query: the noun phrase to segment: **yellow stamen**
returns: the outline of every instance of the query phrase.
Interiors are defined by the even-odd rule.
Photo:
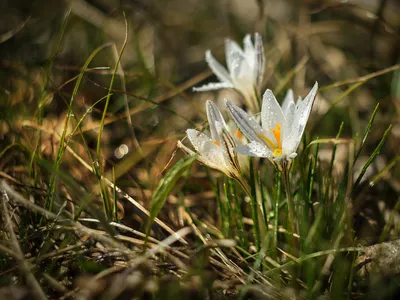
[[[263,140],[273,153],[271,154],[275,157],[278,157],[282,155],[281,133],[281,127],[280,123],[278,123],[275,128],[272,128],[270,129],[274,136],[276,141],[276,143],[271,140],[264,135],[260,134],[256,135],[259,137],[263,139]]]
[[[218,141],[214,141],[213,144],[214,144],[219,147],[220,147],[220,143]]]
[[[278,148],[276,147],[278,146],[274,143],[264,135],[262,134],[257,134],[257,136],[263,139],[267,145],[268,146],[272,149]]]
[[[278,124],[277,124],[275,129],[270,129],[274,135],[276,140],[278,144],[278,147],[276,147],[280,149],[282,148],[281,141],[281,126],[279,122]]]
[[[273,155],[274,157],[278,157],[282,155],[282,149],[278,148],[276,148],[275,150],[274,148]]]

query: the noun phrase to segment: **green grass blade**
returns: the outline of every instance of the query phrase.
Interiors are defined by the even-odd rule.
[[[46,90],[47,86],[50,76],[50,72],[52,68],[53,62],[55,58],[59,51],[64,34],[68,23],[69,17],[71,11],[67,10],[66,14],[65,14],[63,23],[60,31],[58,35],[56,43],[53,46],[52,52],[50,58],[46,63],[44,67],[45,80],[44,85],[43,83],[44,88],[41,92],[38,110],[35,114],[39,125],[43,124],[42,123],[42,119],[43,109],[47,99],[46,94]],[[34,170],[33,165],[36,157],[40,156],[40,150],[39,152],[41,137],[41,131],[39,128],[36,135],[37,139],[35,143],[35,148],[32,152],[29,164],[29,174],[33,176]]]
[[[229,194],[229,189],[228,184],[226,178],[223,186],[224,189],[225,201],[227,209],[227,218],[224,220],[226,220],[227,232],[227,237],[233,237],[236,225],[236,223],[232,223],[232,220],[236,220],[235,219],[233,215],[233,210],[230,197]]]
[[[256,181],[255,177],[254,162],[252,157],[250,157],[249,160],[250,162],[249,166],[250,175],[251,197],[251,208],[253,223],[255,245],[258,252],[260,249],[260,231],[258,215],[257,191]]]
[[[67,115],[65,121],[62,134],[60,140],[60,145],[58,149],[56,158],[55,162],[53,166],[53,171],[49,183],[48,191],[47,191],[45,203],[45,207],[51,211],[53,207],[53,198],[55,190],[55,183],[57,176],[58,170],[60,166],[64,152],[66,148],[65,142],[68,125],[69,121],[73,115],[72,110],[72,105],[75,99],[79,89],[84,74],[90,63],[99,52],[110,45],[109,43],[101,46],[94,50],[87,60],[82,68],[79,76],[77,79],[68,107]]]
[[[282,177],[280,172],[275,170],[275,177],[274,182],[275,180],[274,191],[274,205],[275,203],[274,212],[274,225],[273,242],[274,256],[275,258],[277,253],[275,250],[277,249],[278,243],[278,238],[279,218],[280,203],[281,193],[281,181],[282,183],[281,177]]]
[[[248,238],[244,235],[245,231],[245,229],[243,221],[243,216],[240,203],[238,198],[237,196],[237,192],[233,182],[230,178],[228,178],[228,182],[231,195],[232,198],[234,202],[235,216],[237,223],[239,240],[243,246],[247,249],[248,247]]]
[[[352,85],[348,88],[333,101],[328,109],[325,114],[320,117],[319,118],[313,125],[311,131],[311,132],[315,132],[313,131],[320,126],[321,121],[325,118],[327,114],[335,108],[344,98],[350,94],[356,89],[363,85],[365,83],[363,80],[362,82],[358,82]],[[320,91],[322,90],[321,88]]]
[[[337,144],[334,144],[332,152],[332,154],[329,169],[329,170],[328,174],[330,175],[329,178],[332,178],[333,167],[335,159],[337,147]],[[340,137],[343,129],[344,123],[345,122],[342,122],[339,128],[339,130],[336,136],[336,140],[338,140]]]
[[[263,274],[267,275],[275,272],[301,263],[311,259],[332,254],[334,254],[344,252],[364,252],[363,248],[359,247],[350,247],[346,248],[336,249],[325,250],[317,252],[316,252],[302,256],[295,260],[292,260],[278,267],[272,269]]]
[[[364,165],[360,173],[353,186],[353,192],[355,189],[359,184],[366,171],[371,164],[375,159],[380,152],[388,136],[390,131],[391,131],[392,125],[390,125],[385,132],[377,147],[375,149]]]
[[[126,32],[125,33],[125,39],[122,46],[117,60],[114,67],[109,86],[105,103],[98,133],[97,138],[96,154],[97,156],[97,164],[94,164],[96,169],[97,169],[96,174],[99,182],[101,194],[103,205],[105,211],[105,215],[112,218],[111,209],[112,204],[111,204],[105,187],[101,179],[102,168],[101,163],[101,140],[102,134],[104,127],[105,118],[107,113],[115,78],[117,72],[120,65],[121,58],[125,49],[127,43],[128,33],[128,27],[127,22],[125,17]]]
[[[180,178],[183,174],[191,165],[196,159],[196,156],[191,156],[182,159],[176,163],[173,167],[170,168],[165,175],[160,181],[158,186],[155,191],[151,200],[150,207],[150,215],[151,219],[149,220],[148,227],[148,231],[152,221],[157,216],[164,204],[166,200],[168,195],[174,187],[176,183]]]
[[[308,205],[312,205],[312,193],[315,179],[316,175],[316,169],[317,165],[319,148],[319,144],[317,144],[317,145],[314,157],[313,156],[310,172],[308,190]]]
[[[364,145],[371,130],[376,114],[379,107],[379,102],[375,107],[375,108],[371,116],[365,131],[359,148],[356,154],[354,161],[354,163],[356,162],[359,156],[360,155]]]
[[[370,180],[370,185],[373,186],[386,174],[399,162],[400,162],[400,155],[397,155],[380,171]]]
[[[261,173],[259,170],[258,175],[259,182],[258,180],[259,185],[261,202],[262,211],[264,219],[265,231],[268,232],[268,211],[266,205],[266,200],[265,196],[264,187],[262,183]]]

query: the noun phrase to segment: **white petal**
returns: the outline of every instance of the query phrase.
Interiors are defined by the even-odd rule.
[[[257,135],[263,135],[264,133],[262,128],[256,121],[240,108],[226,100],[225,100],[228,110],[232,118],[236,124],[246,137],[251,141],[257,141],[262,143],[262,139]]]
[[[202,155],[195,152],[189,148],[184,145],[181,141],[178,141],[177,147],[182,149],[183,150],[188,154],[193,156],[197,155],[197,160],[206,165],[212,168],[217,169],[218,169],[218,166],[216,165],[206,157],[202,156]]]
[[[294,102],[291,102],[286,109],[285,118],[285,123],[283,129],[282,136],[282,144],[283,152],[287,154],[286,149],[292,150],[291,149],[293,144],[292,140],[298,136],[292,131],[296,116],[296,108]]]
[[[243,59],[244,57],[244,53],[243,51],[236,42],[231,40],[227,39],[225,43],[225,49],[226,61],[230,76],[231,74],[232,76],[232,71],[237,63],[238,59]]]
[[[296,107],[294,101],[294,97],[292,89],[289,89],[286,95],[282,105],[282,110],[284,114],[285,118],[285,125],[283,128],[282,138],[283,140],[282,145],[285,150],[288,145],[290,145],[291,134],[293,126],[293,122],[295,117]]]
[[[265,60],[263,44],[261,35],[259,33],[255,33],[255,42],[254,46],[255,50],[254,56],[254,65],[253,67],[254,71],[253,78],[255,86],[259,89],[261,86],[263,79],[265,67]]]
[[[302,102],[302,104],[299,108],[299,110],[297,113],[298,115],[296,116],[298,120],[296,125],[300,128],[302,127],[302,131],[300,133],[301,136],[307,123],[314,101],[315,100],[318,88],[318,83],[316,82],[311,90]]]
[[[282,110],[286,118],[287,112],[287,110],[291,104],[294,104],[294,97],[293,90],[291,89],[289,89],[282,104]]]
[[[244,37],[243,42],[244,46],[244,50],[245,56],[252,56],[254,54],[255,50],[255,48],[252,43],[250,34],[248,34]]]
[[[206,50],[206,61],[208,64],[210,68],[220,81],[223,82],[232,84],[232,80],[231,77],[228,72],[213,56],[210,50]]]
[[[259,157],[268,157],[268,158],[272,157],[272,153],[264,144],[254,141],[253,141],[249,143],[249,144],[237,147],[235,150],[239,153],[250,156]]]
[[[180,141],[178,141],[177,146],[179,148],[180,148],[186,152],[187,154],[192,155],[197,155],[197,153],[196,153],[192,150],[186,146]]]
[[[226,172],[226,170],[230,169],[230,166],[226,164],[226,160],[224,152],[222,148],[216,145],[212,142],[206,142],[203,146],[200,153],[203,158],[207,161],[208,161],[208,165],[213,168],[218,169],[224,172]]]
[[[226,173],[227,166],[225,162],[225,157],[224,152],[220,147],[213,143],[211,139],[204,134],[196,130],[192,129],[188,129],[186,132],[188,137],[192,144],[195,149],[199,154],[198,160],[212,168],[220,170]]]
[[[317,93],[318,86],[317,81],[311,90],[304,100],[299,99],[296,104],[295,114],[293,120],[293,122],[283,146],[286,153],[296,152],[297,149],[302,137],[305,128]]]
[[[262,127],[266,130],[275,129],[275,128],[278,123],[282,125],[284,124],[285,119],[281,108],[272,91],[268,89],[266,91],[263,96],[263,100],[261,114]]]
[[[189,139],[196,151],[200,153],[201,154],[204,147],[204,144],[208,142],[211,142],[211,139],[206,135],[205,134],[194,129],[188,129],[186,132]]]
[[[238,55],[232,63],[230,73],[232,80],[232,82],[236,89],[243,93],[242,94],[246,96],[253,93],[255,84],[253,78],[253,69],[248,62],[244,56]]]
[[[219,83],[209,83],[200,87],[195,87],[194,86],[193,91],[198,92],[208,91],[221,89],[224,88],[233,88],[233,85],[229,83],[223,82]]]
[[[268,89],[263,96],[263,100],[261,112],[261,117],[262,127],[268,139],[275,141],[275,138],[271,130],[276,128],[279,123],[282,130],[285,126],[285,119],[281,108],[274,95],[271,90]],[[281,133],[281,142],[282,140],[282,131]]]
[[[223,133],[221,132],[222,128],[226,128],[227,130],[226,124],[221,113],[216,104],[209,100],[208,100],[206,104],[206,108],[207,116],[211,134],[211,137],[213,141],[221,142],[220,135]]]
[[[307,123],[314,101],[315,100],[318,88],[318,83],[316,82],[311,90],[308,94],[303,101],[303,110],[304,111],[300,112],[300,123],[305,125]]]
[[[232,82],[233,86],[238,90],[246,97],[247,97],[253,93],[253,88],[254,84],[253,79],[253,68],[250,66],[245,53],[239,46],[237,43],[228,39],[225,44],[226,58],[227,65]]]

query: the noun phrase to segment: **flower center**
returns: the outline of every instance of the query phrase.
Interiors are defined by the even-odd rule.
[[[274,157],[278,157],[282,155],[282,149],[276,148],[275,150],[274,148],[273,155]]]
[[[256,135],[258,136],[263,139],[263,140],[270,149],[272,150],[274,158],[282,155],[281,133],[281,127],[280,123],[278,123],[275,128],[270,128],[270,129],[273,134],[275,138],[276,142],[271,141],[271,140],[264,135],[260,134]]]
[[[214,141],[213,144],[214,144],[219,147],[220,147],[220,143],[218,141]]]

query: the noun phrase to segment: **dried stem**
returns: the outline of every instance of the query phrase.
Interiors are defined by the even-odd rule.
[[[18,239],[14,231],[11,219],[9,215],[9,211],[7,205],[9,199],[6,190],[0,186],[1,200],[1,209],[2,213],[3,221],[6,225],[12,247],[15,254],[14,259],[15,257],[20,268],[21,272],[26,278],[27,284],[31,287],[33,294],[36,299],[43,300],[47,299],[40,285],[31,271],[31,267],[29,263],[24,259],[24,255],[20,246],[18,242]]]

